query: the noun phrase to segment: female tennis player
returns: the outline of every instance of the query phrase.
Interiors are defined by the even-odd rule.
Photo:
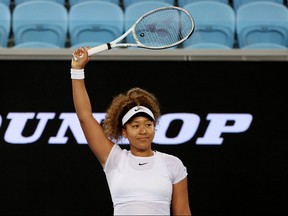
[[[165,153],[160,152],[152,149],[152,142],[155,135],[155,127],[160,116],[160,110],[157,98],[152,94],[141,88],[133,88],[126,92],[114,97],[110,106],[107,110],[106,116],[102,126],[99,124],[92,114],[92,110],[88,94],[85,86],[84,77],[84,69],[90,58],[88,55],[87,48],[79,48],[72,53],[80,60],[76,61],[72,59],[71,66],[71,72],[73,99],[76,112],[87,141],[89,146],[102,166],[106,176],[112,199],[114,208],[114,215],[171,215],[191,215],[189,204],[188,186],[187,179],[188,174],[186,168],[178,157]],[[129,150],[120,147],[118,143],[123,138],[127,138],[130,146]]]

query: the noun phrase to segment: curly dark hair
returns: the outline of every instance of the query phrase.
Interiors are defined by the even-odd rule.
[[[121,140],[122,136],[122,118],[132,107],[137,106],[144,106],[150,109],[154,115],[156,125],[158,123],[158,119],[161,114],[160,109],[160,105],[157,98],[151,93],[143,89],[138,87],[134,87],[126,92],[118,95],[114,97],[111,103],[106,112],[106,116],[102,126],[108,138],[112,140],[117,141]]]

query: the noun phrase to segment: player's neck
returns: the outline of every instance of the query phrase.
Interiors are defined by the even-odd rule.
[[[131,153],[133,156],[144,157],[149,157],[154,155],[154,151],[153,153],[152,149],[146,150],[145,151],[136,149],[131,149]]]

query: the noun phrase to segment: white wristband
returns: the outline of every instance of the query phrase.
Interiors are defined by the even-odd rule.
[[[71,79],[79,79],[77,80],[83,79],[85,78],[84,69],[75,69],[71,68],[70,72],[71,76]]]

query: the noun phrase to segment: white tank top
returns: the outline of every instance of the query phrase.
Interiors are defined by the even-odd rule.
[[[170,209],[172,194],[172,185],[184,179],[187,175],[187,171],[181,160],[175,156],[160,152],[154,150],[154,155],[149,157],[138,157],[131,154],[131,152],[120,148],[119,145],[115,144],[111,151],[104,168],[114,207],[114,215],[170,215]]]

